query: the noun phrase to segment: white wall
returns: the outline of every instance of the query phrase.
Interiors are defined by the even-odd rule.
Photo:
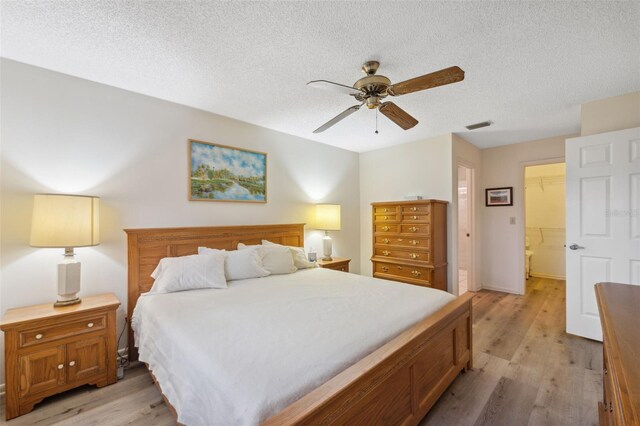
[[[566,216],[565,212],[566,198],[566,175],[564,163],[542,165],[525,167],[525,208],[526,232],[530,245],[529,250],[534,253],[531,257],[530,272],[532,276],[565,280],[565,250],[566,234],[565,230]]]
[[[30,219],[33,193],[42,192],[89,194],[101,196],[101,246],[77,249],[77,257],[82,263],[82,295],[114,291],[122,303],[119,326],[126,307],[126,252],[124,228],[211,225],[231,225],[308,222],[313,202],[341,203],[343,230],[332,234],[335,254],[352,258],[351,269],[356,272],[360,270],[359,221],[359,167],[358,154],[157,99],[3,59],[1,65],[1,246],[0,312],[4,313],[8,307],[53,302],[56,296],[56,263],[61,259],[62,249],[37,249],[29,246]],[[187,138],[193,138],[268,152],[268,204],[187,202],[188,175]],[[320,232],[307,231],[307,247],[321,248]]]
[[[573,136],[561,136],[481,150],[482,170],[481,185],[482,189],[481,228],[482,275],[481,283],[483,288],[516,293],[524,293],[524,250],[525,240],[524,214],[524,167],[528,165],[564,161],[565,139]],[[484,189],[495,187],[508,187],[513,186],[513,206],[484,207]],[[515,218],[515,224],[510,224],[510,217]]]
[[[371,203],[385,201],[402,201],[406,195],[421,195],[425,198],[451,201],[452,195],[450,175],[452,175],[451,160],[452,151],[451,142],[451,134],[425,140],[381,149],[360,154],[360,178],[361,274],[372,276],[371,258],[372,252],[372,222]],[[451,206],[448,206],[449,216],[451,212]],[[451,271],[449,270],[449,281],[451,278]]]

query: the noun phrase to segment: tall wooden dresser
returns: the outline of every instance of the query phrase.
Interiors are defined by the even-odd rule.
[[[373,229],[373,276],[417,285],[430,287],[447,291],[447,202],[438,200],[418,200],[416,201],[382,202],[372,203]]]
[[[640,329],[638,325],[638,319],[640,312],[640,285],[633,285],[613,283],[597,283],[595,288],[603,334],[603,400],[598,406],[600,425],[640,425]]]

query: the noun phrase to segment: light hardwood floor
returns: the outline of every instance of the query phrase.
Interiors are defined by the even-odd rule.
[[[420,426],[443,425],[597,425],[597,402],[601,395],[602,344],[565,334],[565,289],[563,281],[530,278],[525,297],[490,291],[479,291],[474,301],[474,369],[458,377],[422,422]],[[105,388],[83,387],[45,400],[32,412],[8,422],[8,426],[29,425],[175,425],[174,421],[145,368],[139,365],[127,370],[125,379]],[[0,414],[4,420],[4,400]]]

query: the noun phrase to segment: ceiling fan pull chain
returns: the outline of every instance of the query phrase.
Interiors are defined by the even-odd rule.
[[[375,117],[376,123],[376,127],[375,134],[376,134],[380,133],[378,131],[378,109],[376,109]]]

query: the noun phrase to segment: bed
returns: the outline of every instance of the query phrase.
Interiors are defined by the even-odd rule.
[[[200,401],[197,391],[193,395],[194,403],[202,408],[202,418],[191,408],[185,408],[192,398],[175,399],[185,381],[206,381],[220,385],[226,382],[234,384],[238,394],[235,399],[244,399],[246,417],[219,417],[221,423],[308,424],[417,424],[460,372],[472,366],[471,296],[454,297],[438,291],[440,300],[437,307],[410,301],[419,298],[411,294],[425,289],[329,270],[305,270],[289,275],[231,282],[228,290],[187,292],[159,297],[143,296],[136,314],[154,333],[143,333],[138,318],[135,325],[144,337],[143,355],[158,386],[180,422],[197,424],[211,417],[211,410],[219,410],[229,401],[218,401],[207,408],[208,401]],[[337,340],[335,349],[323,343],[323,334],[310,323],[288,328],[287,333],[304,333],[307,326],[320,346],[304,348],[309,342],[297,335],[288,341],[300,342],[300,347],[283,345],[285,352],[277,357],[285,360],[264,374],[259,362],[269,363],[267,356],[250,357],[256,365],[248,365],[247,374],[242,375],[230,367],[222,369],[200,368],[218,374],[211,378],[183,375],[174,355],[172,365],[162,365],[162,355],[185,347],[195,367],[207,362],[204,351],[209,351],[213,362],[217,359],[228,367],[238,355],[234,353],[229,341],[219,347],[229,346],[228,353],[212,345],[199,351],[190,342],[203,338],[196,336],[191,341],[182,336],[186,317],[157,314],[154,321],[150,311],[170,312],[169,307],[194,306],[176,310],[197,317],[197,302],[215,304],[221,310],[224,306],[239,318],[243,315],[266,315],[256,303],[253,308],[243,306],[248,297],[257,297],[254,288],[266,291],[284,316],[286,303],[295,311],[310,299],[319,300],[323,309],[332,309],[348,299],[348,292],[362,294],[362,285],[371,286],[373,281],[378,284],[368,297],[371,307],[385,298],[398,297],[397,303],[408,308],[389,312],[424,310],[424,319],[403,313],[389,320],[391,330],[384,336],[361,341],[355,348],[349,345],[349,336]],[[128,256],[129,293],[128,314],[131,319],[141,294],[149,290],[153,282],[149,275],[162,257],[195,254],[198,246],[233,250],[239,243],[258,244],[264,239],[284,245],[303,246],[303,224],[127,230],[129,251]],[[268,347],[269,339],[261,340],[259,330],[271,336],[278,321],[286,321],[287,316],[269,317],[258,329],[253,321],[256,348],[265,347],[268,355],[275,347]],[[375,337],[364,320],[372,314],[364,312],[362,317],[351,315],[357,330],[362,329],[363,335]],[[165,342],[175,335],[175,345],[169,349],[154,348],[150,335]],[[138,359],[134,333],[129,329],[130,359]],[[226,340],[235,332],[238,340],[247,342],[252,334],[243,335],[241,328],[227,330]],[[341,328],[331,322],[338,313],[327,311],[323,322],[334,328]],[[403,292],[385,293],[388,286],[402,286]],[[316,365],[328,360],[319,373],[304,364]],[[270,396],[271,390],[282,397],[256,401],[263,395]],[[328,296],[336,297],[337,303],[321,304]],[[204,302],[204,296],[196,292],[206,293],[217,300]],[[202,383],[188,383],[193,387],[202,389]],[[275,382],[280,382],[280,388],[272,387]],[[292,300],[285,300],[283,295],[289,295]],[[254,412],[250,405],[256,400]],[[171,402],[177,405],[177,414]]]

